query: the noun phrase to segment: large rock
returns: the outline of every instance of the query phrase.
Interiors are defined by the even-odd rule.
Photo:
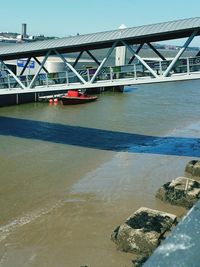
[[[200,178],[200,161],[196,160],[191,160],[193,161],[188,162],[187,166],[186,164],[185,170],[186,174],[188,174],[193,177]]]
[[[156,196],[158,198],[162,200],[171,204],[176,205],[182,206],[187,208],[191,208],[196,202],[200,197],[200,183],[194,180],[184,177],[179,177],[174,180],[165,184],[157,191]]]
[[[177,220],[176,216],[171,214],[158,211],[142,207],[133,214],[121,225],[116,228],[113,232],[111,236],[111,240],[115,242],[117,246],[121,251],[128,252],[145,255],[146,256],[150,255],[155,248],[159,245],[160,241],[165,233],[165,232],[170,230],[172,226],[176,224]]]

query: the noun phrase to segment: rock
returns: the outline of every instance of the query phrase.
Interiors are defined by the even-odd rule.
[[[122,251],[145,255],[146,256],[150,255],[154,249],[158,246],[165,232],[170,230],[172,226],[176,225],[177,220],[176,216],[171,214],[158,211],[142,207],[133,214],[121,225],[116,228],[113,232],[111,236],[111,240],[116,243],[118,248]]]
[[[200,197],[200,183],[197,181],[184,177],[179,177],[174,180],[165,184],[157,191],[156,196],[158,198],[162,200],[171,204],[176,205],[182,206],[187,208],[191,208],[196,202]]]
[[[133,267],[139,267],[143,266],[143,265],[147,260],[149,257],[147,256],[139,256],[138,258],[132,261],[133,265]]]
[[[192,177],[200,178],[200,161],[196,160],[193,160],[191,161],[187,164],[185,168],[185,172],[191,176]]]

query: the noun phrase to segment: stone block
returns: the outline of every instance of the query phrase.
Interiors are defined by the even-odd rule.
[[[195,179],[195,177],[200,179],[200,161],[198,160],[193,160],[189,162],[188,163],[185,168],[186,175],[187,174],[191,175],[189,176],[193,178],[194,177]]]
[[[121,225],[116,228],[113,232],[111,236],[111,240],[116,243],[118,248],[122,251],[145,255],[146,256],[150,255],[154,249],[158,246],[165,233],[170,230],[172,226],[174,226],[177,222],[177,218],[175,215],[147,208],[142,207],[133,214]]]
[[[190,208],[195,204],[200,197],[200,183],[197,181],[184,177],[179,177],[174,180],[165,184],[157,191],[156,196],[158,198],[165,202],[167,202],[174,205],[178,205],[183,207]]]

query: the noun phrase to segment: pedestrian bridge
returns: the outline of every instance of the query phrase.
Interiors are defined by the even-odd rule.
[[[196,57],[184,57],[184,52],[188,47],[194,38],[200,35],[200,18],[192,18],[148,25],[90,34],[74,36],[65,38],[29,43],[14,44],[9,46],[0,47],[0,61],[1,65],[0,80],[0,95],[17,93],[18,94],[30,92],[42,92],[58,90],[100,88],[120,86],[149,83],[196,79],[200,79],[200,52],[197,51]],[[172,59],[168,60],[154,47],[153,43],[166,40],[178,39],[183,37],[183,44]],[[106,63],[116,47],[126,48],[133,55],[122,65],[108,66]],[[56,56],[65,63],[66,68],[64,72],[55,73],[51,73],[45,68],[45,64],[49,56]],[[6,65],[7,61],[17,59],[26,59],[25,64],[19,76],[17,75]],[[97,66],[92,68],[78,69],[76,66],[84,52],[88,54]],[[158,57],[157,61],[144,59],[140,56],[140,51],[146,43]],[[24,71],[33,59],[39,66],[34,75],[24,75]],[[107,51],[102,61],[93,55],[93,50],[107,48]],[[67,57],[71,52],[78,52],[78,56],[73,63],[68,62]],[[42,62],[37,58],[43,57]]]

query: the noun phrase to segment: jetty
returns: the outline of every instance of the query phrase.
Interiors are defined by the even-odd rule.
[[[14,44],[7,47],[5,46],[0,48],[0,62],[1,66],[0,89],[0,106],[7,104],[17,104],[32,101],[37,101],[42,94],[60,94],[64,91],[76,89],[87,89],[92,90],[110,88],[123,88],[124,86],[153,83],[188,80],[200,78],[200,54],[199,50],[194,57],[184,57],[184,53],[195,37],[200,36],[200,17],[198,17],[141,26],[128,28],[121,28],[117,30],[87,34],[58,39],[40,41],[31,43]],[[152,43],[157,42],[170,40],[184,38],[183,44],[172,59],[166,59],[158,49],[156,49]],[[119,63],[112,66],[106,65],[113,51],[118,48],[125,49],[131,53],[131,58],[121,66]],[[61,71],[51,73],[46,66],[48,58],[54,55],[61,60],[65,68]],[[140,51],[145,43],[159,58],[155,60],[150,60],[140,57]],[[81,58],[83,53],[86,53],[97,66],[78,69],[77,65]],[[9,61],[24,59],[24,64],[19,75],[8,65]],[[94,56],[93,50],[107,48],[104,58],[101,60]],[[24,75],[26,68],[31,66],[36,66],[34,74],[28,74]],[[74,62],[67,61],[69,53],[78,53]],[[137,50],[132,46],[137,46]]]

